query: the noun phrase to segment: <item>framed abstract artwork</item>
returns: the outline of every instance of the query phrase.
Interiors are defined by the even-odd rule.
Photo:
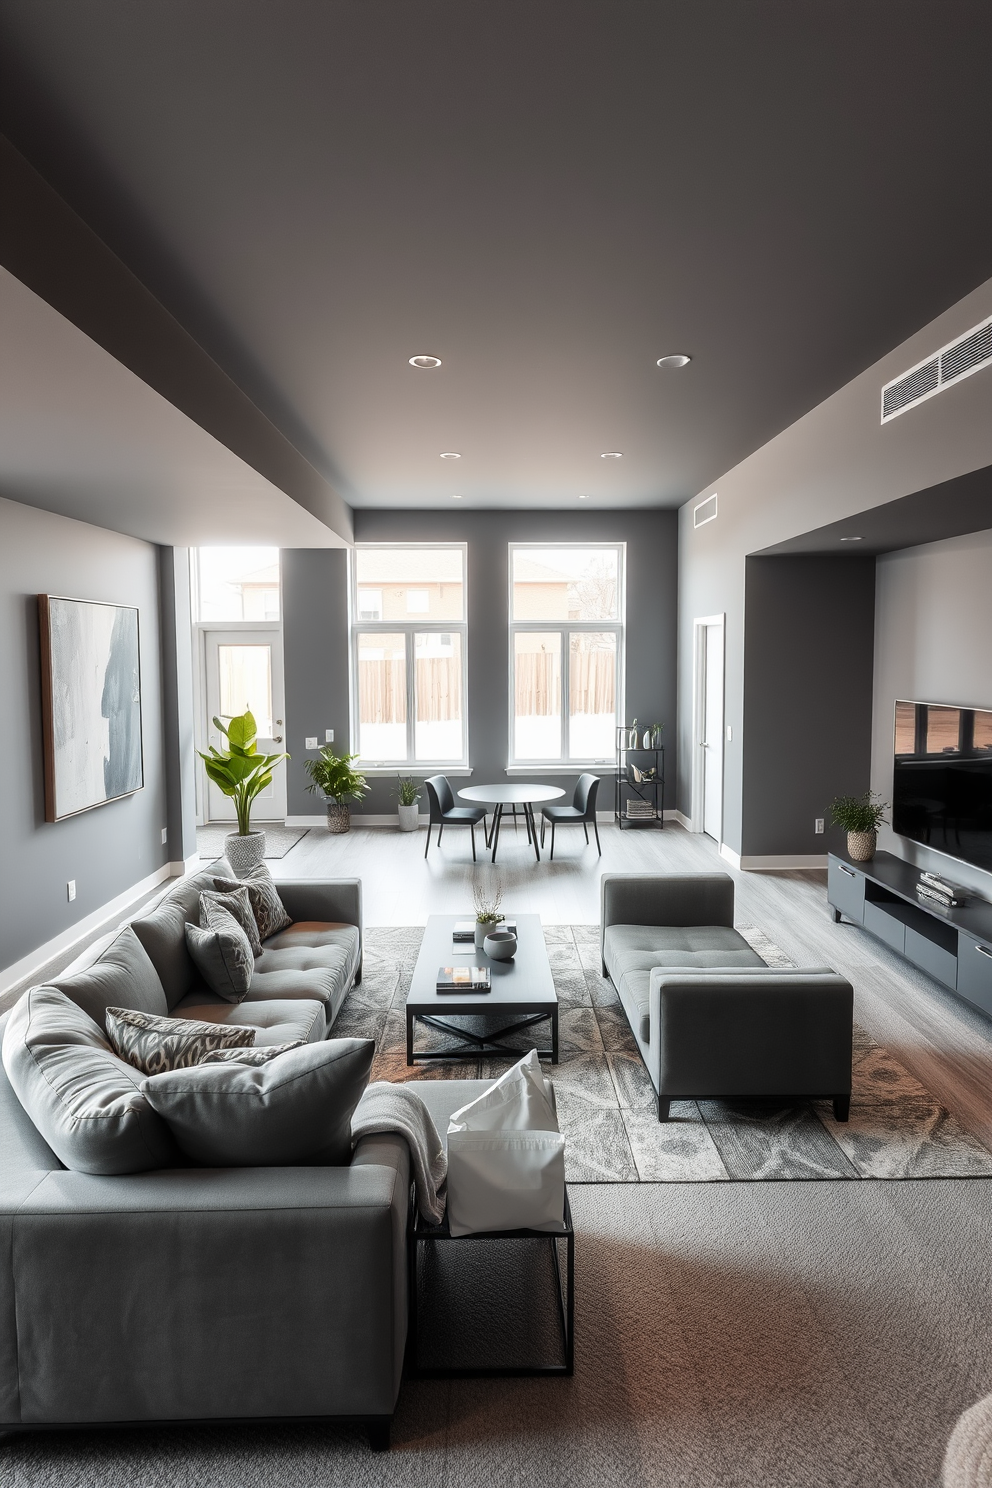
[[[144,788],[138,610],[132,607],[43,595],[38,596],[40,628],[46,799],[46,820],[54,822],[133,793]]]

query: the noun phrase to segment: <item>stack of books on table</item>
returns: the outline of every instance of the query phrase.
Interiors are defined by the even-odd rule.
[[[437,993],[488,993],[491,989],[491,979],[489,967],[461,966],[439,968],[436,986]]]
[[[455,944],[474,944],[476,924],[474,920],[457,921],[453,927],[452,938]],[[494,924],[489,927],[494,930],[507,931],[516,934],[516,922],[512,920],[505,920]]]
[[[961,887],[943,879],[937,875],[927,872],[922,872],[916,887],[917,896],[927,904],[946,909],[963,906],[967,901],[967,893]]]
[[[628,800],[625,805],[625,814],[628,819],[654,819],[656,815],[655,808],[651,802],[640,800]]]

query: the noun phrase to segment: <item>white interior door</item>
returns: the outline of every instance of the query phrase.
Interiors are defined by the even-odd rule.
[[[258,726],[257,746],[261,753],[275,753],[284,749],[284,695],[281,632],[273,629],[254,631],[246,629],[229,630],[204,630],[205,736],[210,743],[222,749],[226,742],[211,722],[216,715],[225,720],[250,709]],[[286,767],[283,761],[275,768],[270,785],[256,797],[252,810],[252,821],[284,821],[287,808]],[[233,802],[211,782],[207,783],[207,819],[228,822],[237,819]]]
[[[702,642],[704,679],[703,684],[703,734],[701,746],[703,780],[702,785],[703,804],[702,815],[703,832],[720,842],[722,834],[723,735],[724,731],[724,629],[723,624],[707,624],[704,628]]]

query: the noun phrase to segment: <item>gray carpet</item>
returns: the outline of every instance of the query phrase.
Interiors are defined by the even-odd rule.
[[[653,1089],[612,985],[602,977],[597,926],[547,926],[545,934],[560,1006],[561,1063],[547,1069],[555,1087],[561,1126],[566,1135],[566,1176],[570,1183],[702,1182],[992,1177],[992,1156],[918,1081],[862,1029],[857,1029],[851,1120],[838,1124],[827,1101],[784,1107],[768,1102],[674,1102],[669,1123],[658,1123]],[[334,1026],[337,1034],[372,1037],[379,1045],[372,1079],[493,1078],[508,1067],[504,1059],[406,1066],[404,1001],[423,932],[420,928],[372,929],[367,931],[363,983],[350,994]],[[784,953],[759,930],[743,925],[739,928],[769,965],[791,965]],[[423,1047],[441,1047],[444,1035],[417,1032]]]
[[[265,859],[282,859],[308,832],[310,828],[290,828],[280,824],[257,823],[256,828],[266,832]],[[233,824],[214,824],[197,827],[196,831],[198,855],[203,859],[213,859],[224,855],[226,837],[234,829]]]
[[[358,1430],[254,1426],[39,1435],[0,1442],[0,1477],[7,1488],[528,1488],[936,1488],[945,1443],[959,1412],[990,1388],[992,1355],[988,1300],[992,1292],[992,1186],[987,1182],[579,1185],[572,1193],[577,1235],[577,1364],[573,1380],[407,1381],[401,1391],[391,1454],[372,1455]]]

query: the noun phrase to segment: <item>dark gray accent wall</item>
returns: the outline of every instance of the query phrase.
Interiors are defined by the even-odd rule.
[[[152,545],[16,503],[0,500],[0,691],[6,711],[4,767],[0,774],[0,822],[4,823],[0,863],[0,967],[8,967],[161,867],[170,857],[170,848],[161,844],[161,830],[167,823],[163,738],[163,712],[158,553]],[[45,821],[37,593],[46,593],[137,606],[139,611],[145,789],[56,824]],[[77,899],[69,903],[65,884],[75,878]]]
[[[666,724],[668,803],[674,802],[677,580],[677,514],[670,511],[632,511],[579,513],[468,511],[456,513],[355,510],[357,542],[466,542],[468,549],[468,717],[470,760],[475,784],[505,780],[509,736],[508,665],[508,543],[624,541],[627,545],[626,715]],[[338,746],[349,739],[346,555],[333,551],[302,550],[283,553],[287,725],[294,758],[289,775],[289,814],[313,814],[320,807],[302,791],[302,744],[308,732],[322,739],[325,727],[335,727]],[[395,812],[394,780],[377,777],[363,808],[367,814]],[[546,779],[570,790],[576,775],[574,769]],[[600,809],[609,809],[612,802],[608,781],[600,795]]]
[[[182,862],[196,854],[195,720],[195,699],[192,664],[192,652],[189,548],[159,547],[159,566],[162,638],[163,746],[167,805],[168,855],[172,862]]]
[[[814,819],[828,816],[828,804],[836,796],[868,790],[871,764],[873,643],[875,568],[874,558],[751,558],[746,559],[745,574],[743,770],[745,782],[741,842],[741,856],[808,855],[843,846],[841,836],[829,826],[825,836],[815,834]]]

